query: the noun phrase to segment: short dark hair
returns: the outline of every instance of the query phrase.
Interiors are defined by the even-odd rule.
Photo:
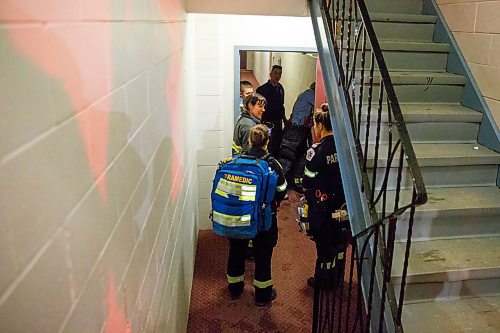
[[[242,91],[246,88],[253,88],[253,87],[252,83],[246,80],[242,80],[241,82],[240,80],[240,92],[244,92]]]
[[[250,110],[249,109],[248,105],[250,104],[254,105],[259,104],[263,104],[261,105],[266,106],[267,102],[265,97],[257,93],[252,93],[244,99],[244,104],[243,104],[246,110]]]
[[[313,82],[311,83],[309,88],[312,90],[315,90],[316,82]]]
[[[327,103],[323,103],[320,108],[315,111],[313,116],[314,120],[316,123],[320,123],[324,126],[327,131],[331,131],[333,129],[332,128],[329,111],[329,107]]]
[[[272,72],[274,69],[278,69],[282,71],[282,66],[280,65],[273,65],[271,69]]]

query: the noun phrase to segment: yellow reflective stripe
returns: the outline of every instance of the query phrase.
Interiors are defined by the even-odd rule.
[[[225,214],[215,211],[213,211],[213,221],[227,226],[250,226],[251,216],[250,214],[241,216],[229,215]]]
[[[344,259],[344,252],[339,252],[337,258],[338,256],[339,261],[340,260]]]
[[[244,201],[256,201],[256,194],[257,185],[245,185],[235,182],[229,181],[223,178],[221,178],[218,183],[215,193],[227,198],[229,194],[232,195],[237,196],[239,200]]]
[[[313,172],[307,169],[307,167],[305,167],[304,172],[304,174],[310,178],[314,178],[318,173],[319,172]]]
[[[226,198],[228,198],[228,197],[227,193],[224,192],[219,189],[217,189],[216,188],[215,193]]]
[[[244,280],[244,275],[239,276],[235,277],[230,277],[232,276],[227,275],[227,280],[229,284],[234,283],[243,282]]]
[[[269,281],[264,281],[262,282],[254,279],[253,282],[253,286],[254,286],[261,289],[266,288],[273,285],[273,283],[272,279],[268,280]]]
[[[295,184],[299,184],[302,183],[303,180],[302,177],[298,178],[299,177],[295,178],[294,179]]]
[[[236,153],[240,153],[242,150],[243,149],[242,146],[235,145],[237,144],[233,141],[232,146],[232,148]]]
[[[320,269],[325,269],[326,267],[326,270],[332,269],[336,266],[335,261],[335,260],[332,262],[321,263],[320,267],[322,268]]]
[[[285,181],[282,185],[278,186],[277,185],[277,190],[278,192],[282,192],[286,190],[287,189],[287,185],[288,185],[286,181],[285,179]]]
[[[253,247],[253,240],[250,240],[248,243],[248,247],[251,248]]]

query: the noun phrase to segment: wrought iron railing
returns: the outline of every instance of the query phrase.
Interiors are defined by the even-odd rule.
[[[391,79],[364,0],[308,0],[314,24],[319,24],[314,16],[313,6],[318,6],[330,47],[329,54],[338,68],[333,72],[338,73],[337,77],[325,77],[330,71],[323,69],[325,87],[340,89],[345,110],[334,110],[330,108],[333,122],[335,112],[347,112],[354,141],[361,178],[360,190],[364,195],[369,212],[369,218],[362,229],[354,228],[359,231],[347,245],[348,257],[342,283],[334,290],[315,290],[315,309],[313,319],[313,332],[326,332],[391,331],[402,332],[402,312],[415,208],[428,200],[422,177]],[[395,244],[398,237],[404,243],[404,258],[402,267],[393,267]],[[396,298],[392,270],[401,272],[397,280],[399,293]]]

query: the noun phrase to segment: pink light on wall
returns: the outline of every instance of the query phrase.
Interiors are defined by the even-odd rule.
[[[110,270],[108,281],[107,307],[108,315],[107,316],[104,333],[132,333],[131,325],[129,321],[127,320],[123,309],[121,309],[117,301],[116,296],[116,291],[114,275],[114,271]]]
[[[20,26],[12,29],[6,29],[8,38],[14,49],[18,51],[20,55],[28,59],[47,75],[53,79],[54,90],[60,89],[67,95],[68,103],[64,103],[64,98],[58,97],[55,101],[56,114],[63,116],[68,108],[68,114],[77,114],[106,95],[112,85],[112,77],[110,69],[111,45],[111,33],[108,23],[95,23],[91,24],[81,23],[71,24]],[[96,181],[102,175],[103,177],[98,184],[101,197],[104,202],[107,198],[106,178],[103,174],[107,164],[107,154],[109,123],[109,102],[103,100],[98,106],[87,109],[85,113],[76,118],[87,156],[90,172]],[[2,17],[21,18],[29,22],[40,22],[38,15],[43,12],[35,2],[23,2],[4,0],[2,4]],[[110,16],[107,2],[93,2],[100,7],[95,10]]]
[[[169,114],[170,123],[168,124],[171,128],[173,147],[172,167],[170,168],[172,184],[171,194],[174,201],[179,194],[182,186],[182,177],[176,177],[177,171],[181,164],[183,146],[183,130],[186,130],[183,120],[183,112],[181,103],[182,93],[180,87],[182,83],[182,77],[181,72],[183,64],[182,59],[182,38],[183,34],[181,22],[174,22],[169,24],[165,34],[168,39],[168,44],[173,52],[170,57],[166,74],[165,94],[166,98],[167,111]],[[171,0],[165,1],[157,0],[163,19],[169,19],[180,20],[181,15],[180,8],[180,0]]]
[[[326,93],[323,78],[322,72],[319,60],[318,58],[316,65],[316,79],[315,100],[315,107],[318,108],[324,103],[327,103]]]

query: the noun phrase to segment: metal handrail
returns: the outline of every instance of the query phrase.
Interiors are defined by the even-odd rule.
[[[346,110],[330,110],[334,122],[333,112],[348,112],[343,119],[348,119],[356,147],[356,156],[361,176],[361,190],[364,194],[369,212],[369,217],[365,227],[355,234],[350,244],[351,262],[349,268],[348,300],[338,299],[344,292],[328,297],[315,295],[315,302],[327,302],[329,307],[333,306],[333,310],[313,315],[313,332],[322,332],[329,327],[331,333],[335,328],[339,331],[373,330],[381,332],[385,330],[403,331],[401,319],[415,208],[428,200],[424,183],[391,79],[364,0],[308,0],[314,25],[319,25],[313,14],[313,6],[319,4],[324,27],[327,32],[329,50],[321,50],[320,58],[326,54],[333,58],[334,71],[323,69],[325,85],[338,86],[343,93],[339,95]],[[405,256],[402,272],[400,291],[397,301],[391,282],[393,259],[397,228],[403,228],[398,220],[408,210]],[[342,319],[350,313],[341,314],[341,309],[352,309],[352,297],[356,298],[356,318],[352,321]],[[388,119],[386,136],[384,138],[382,116],[386,110]],[[385,165],[382,165],[382,146],[387,146]],[[372,126],[372,106],[376,107],[376,124]],[[314,26],[319,47],[327,47],[320,39]],[[404,198],[404,187],[411,193],[409,198]],[[367,68],[367,54],[369,54],[369,68]],[[328,77],[331,72],[339,74]],[[341,307],[345,300],[347,307]],[[388,205],[392,198],[393,206]],[[375,73],[380,77],[377,82]]]

